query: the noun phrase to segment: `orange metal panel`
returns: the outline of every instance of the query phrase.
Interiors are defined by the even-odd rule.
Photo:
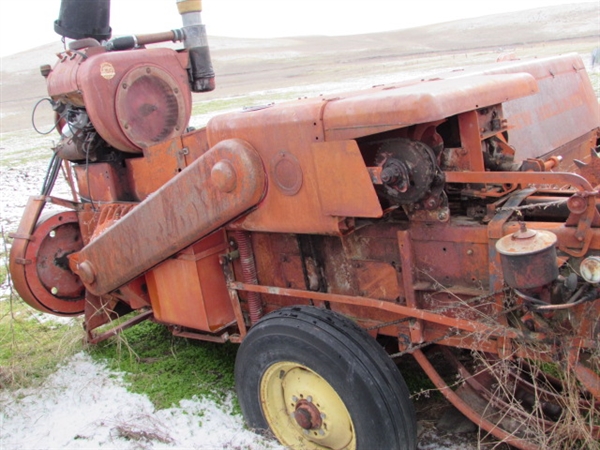
[[[155,318],[159,321],[209,332],[215,332],[234,321],[235,317],[222,269],[219,260],[219,255],[225,252],[228,246],[225,233],[221,231],[207,237],[155,268],[146,275],[149,293]]]
[[[478,113],[475,111],[469,111],[458,116],[462,147],[464,149],[466,166],[461,167],[461,170],[484,171],[485,169],[483,157],[481,137],[479,130],[477,117]]]
[[[139,201],[143,200],[180,172],[185,168],[185,157],[180,137],[172,140],[144,149],[144,157],[126,159],[127,172],[134,198]]]
[[[509,124],[509,143],[517,149],[516,156],[517,160],[540,157],[600,126],[600,111],[598,100],[590,82],[581,57],[575,54],[527,61],[512,61],[488,68],[484,73],[497,74],[519,71],[531,74],[538,82],[539,92],[532,96],[504,102],[504,112]]]
[[[129,200],[128,184],[124,175],[114,164],[108,163],[96,163],[92,164],[85,164],[75,165],[74,169],[80,196],[86,199],[99,202],[112,202],[125,200]]]
[[[327,103],[323,117],[327,141],[351,139],[417,124],[436,121],[464,112],[474,110],[529,95],[537,92],[536,80],[530,75],[525,73],[477,76],[452,79],[437,79],[400,87],[389,86],[376,92],[366,91],[361,95],[342,96]]]
[[[198,158],[208,151],[210,147],[208,145],[206,128],[199,128],[201,129],[194,130],[182,136],[182,141],[184,149],[186,149],[185,159],[188,166],[194,160]]]
[[[356,141],[335,141],[323,143],[315,143],[311,147],[315,168],[316,181],[323,214],[344,217],[381,217],[383,213],[373,185]]]
[[[367,297],[376,298],[392,301],[398,299],[401,293],[396,274],[396,269],[389,264],[384,262],[374,261],[363,261],[355,263],[355,265],[358,289],[360,294]]]
[[[286,104],[276,105],[259,110],[227,114],[212,119],[207,126],[208,141],[211,146],[224,139],[240,138],[250,143],[258,152],[264,162],[269,179],[269,186],[265,197],[257,209],[237,223],[237,227],[253,231],[316,233],[339,234],[339,218],[322,214],[313,158],[310,148],[313,143],[323,142],[324,138],[322,128],[321,113],[324,103],[322,99],[298,100],[294,105]]]

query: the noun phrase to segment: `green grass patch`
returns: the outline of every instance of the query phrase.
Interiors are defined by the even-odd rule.
[[[222,98],[198,101],[192,105],[192,116],[224,111],[228,111],[237,109],[241,110],[244,108],[265,105],[275,102],[291,101],[303,95],[300,91],[292,91],[284,90],[280,92],[271,92],[257,93],[240,96]]]
[[[83,339],[84,335],[80,320],[72,319],[72,323],[62,323],[42,320],[43,315],[32,309],[16,296],[0,300],[0,388],[14,389],[39,385],[49,375],[55,371],[58,364],[68,357],[83,349],[84,345]]]
[[[163,326],[147,321],[126,330],[120,335],[91,348],[90,352],[93,358],[105,362],[111,369],[125,372],[124,379],[129,383],[128,390],[137,393],[146,394],[158,409],[167,408],[178,404],[180,400],[197,397],[208,397],[218,402],[223,400],[234,388],[234,362],[238,346],[233,344],[217,344],[175,337]],[[236,413],[240,411],[236,403]]]
[[[8,261],[8,255],[5,251],[0,251],[0,286],[4,285],[7,282],[8,278],[8,264],[5,262]],[[3,244],[4,236],[1,237],[2,241],[0,241],[0,245]],[[2,301],[2,298],[0,298],[0,301]]]

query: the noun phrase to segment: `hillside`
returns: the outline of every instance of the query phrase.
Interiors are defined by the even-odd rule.
[[[207,101],[225,97],[240,96],[259,91],[290,91],[294,94],[313,95],[323,90],[335,90],[338,82],[354,83],[359,87],[366,87],[424,71],[428,72],[494,60],[503,52],[512,51],[519,57],[541,56],[577,51],[589,59],[590,50],[600,45],[600,3],[580,3],[458,21],[382,33],[335,37],[317,36],[271,39],[244,39],[209,36],[211,53],[217,78],[217,88],[214,92],[197,96],[194,101]],[[46,95],[44,80],[39,73],[39,65],[53,63],[62,45],[57,38],[56,42],[25,52],[2,58],[1,81],[2,132],[15,131],[30,127],[30,115],[35,102]]]

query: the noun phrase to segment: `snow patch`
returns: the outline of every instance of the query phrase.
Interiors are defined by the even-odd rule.
[[[46,380],[39,389],[22,389],[12,392],[0,390],[0,449],[87,449],[91,448],[136,449],[186,448],[191,449],[230,449],[275,450],[284,448],[244,428],[243,419],[238,415],[233,415],[230,399],[221,407],[211,400],[203,399],[184,400],[176,407],[157,411],[146,396],[128,392],[121,374],[111,371],[103,365],[93,361],[89,355],[82,352],[73,357]]]

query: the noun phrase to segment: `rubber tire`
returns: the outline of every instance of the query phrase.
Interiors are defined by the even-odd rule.
[[[411,450],[416,448],[416,417],[408,389],[397,367],[374,338],[350,320],[332,311],[308,306],[299,306],[280,309],[264,317],[251,329],[238,350],[235,366],[236,390],[244,418],[250,427],[260,432],[269,428],[262,411],[260,395],[260,385],[263,374],[271,365],[281,361],[289,361],[302,364],[315,372],[328,382],[342,399],[352,419],[358,450],[393,449]]]

